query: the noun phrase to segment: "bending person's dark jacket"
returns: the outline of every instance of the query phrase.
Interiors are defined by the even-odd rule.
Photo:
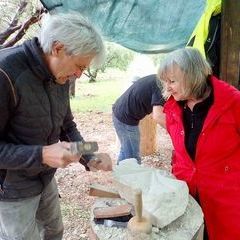
[[[52,179],[56,170],[47,166],[42,164],[42,146],[56,143],[60,140],[71,141],[83,141],[83,139],[78,131],[74,122],[70,107],[68,92],[69,84],[61,85],[54,83],[54,77],[49,71],[44,61],[43,54],[39,46],[37,38],[25,42],[19,46],[4,49],[0,51],[0,68],[7,73],[13,84],[16,95],[16,103],[14,100],[13,90],[9,81],[2,71],[0,71],[0,200],[9,199],[18,199],[39,195],[43,189]]]

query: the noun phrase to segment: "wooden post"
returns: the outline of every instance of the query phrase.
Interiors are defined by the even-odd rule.
[[[240,0],[222,0],[222,11],[221,34],[221,54],[220,73],[220,78],[240,89],[240,85],[239,80],[240,82],[240,43],[240,19],[239,15],[240,11]]]
[[[146,156],[152,154],[156,152],[156,122],[152,119],[151,115],[152,114],[148,115],[143,119],[141,120],[139,124],[140,134],[140,148],[141,156]]]

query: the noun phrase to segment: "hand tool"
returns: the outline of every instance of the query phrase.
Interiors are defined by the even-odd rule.
[[[152,225],[148,219],[142,216],[142,193],[141,189],[136,189],[135,196],[135,216],[129,220],[128,225],[129,226],[127,226],[131,233],[143,233],[150,234],[152,231]]]
[[[127,227],[128,222],[123,222],[117,221],[106,219],[104,221],[104,226],[109,227],[125,228]]]
[[[70,150],[73,155],[77,154],[81,155],[88,154],[92,154],[97,151],[98,151],[98,146],[97,142],[82,142],[78,141],[80,142],[71,142],[70,145]]]
[[[114,227],[123,228],[127,227],[128,221],[132,218],[132,214],[129,214],[129,215],[117,217],[115,217],[104,219],[102,218],[98,219],[94,218],[94,222],[97,224],[102,224],[107,227]]]

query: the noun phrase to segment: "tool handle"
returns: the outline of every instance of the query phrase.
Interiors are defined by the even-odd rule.
[[[136,189],[135,194],[135,210],[136,218],[137,222],[141,222],[142,220],[142,190],[140,189]]]

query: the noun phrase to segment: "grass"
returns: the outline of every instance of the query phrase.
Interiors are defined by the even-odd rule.
[[[122,82],[120,78],[122,77],[124,73],[114,70],[116,71],[108,71],[107,73],[99,74],[97,82],[93,83],[89,83],[87,78],[82,78],[77,80],[76,89],[76,97],[71,99],[71,107],[73,112],[86,112],[90,111],[99,112],[107,112],[111,111],[112,105],[114,103],[118,96],[120,96],[122,92]]]

